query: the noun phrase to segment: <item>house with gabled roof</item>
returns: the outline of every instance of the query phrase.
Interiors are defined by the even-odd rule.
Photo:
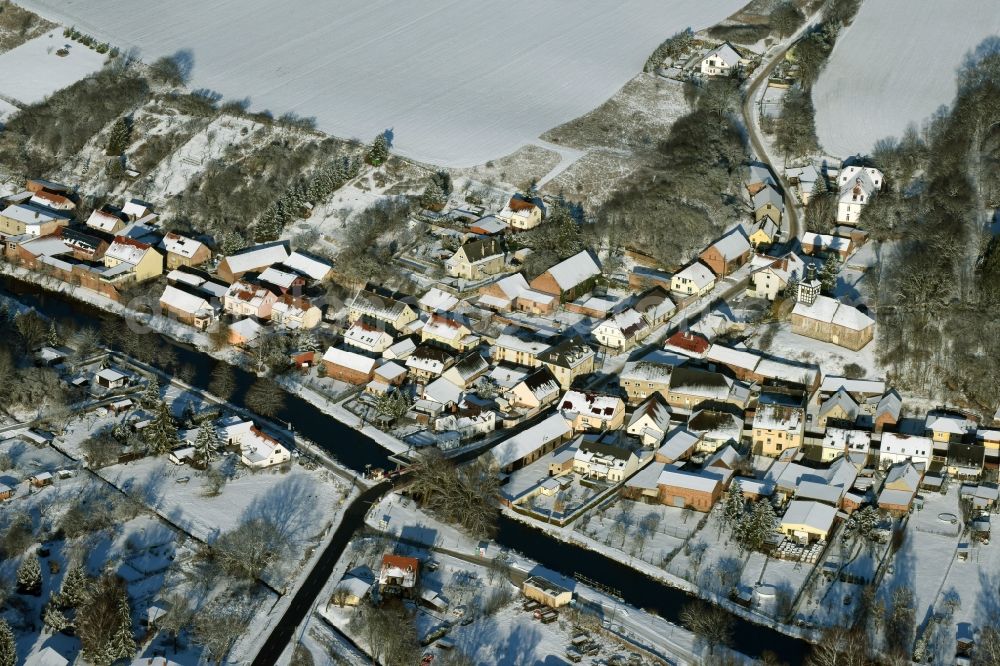
[[[542,350],[536,356],[537,363],[543,365],[551,371],[563,389],[568,389],[577,378],[594,372],[596,353],[579,335],[574,335]]]
[[[533,229],[540,225],[543,219],[543,214],[541,209],[537,204],[523,196],[515,194],[495,217],[515,231],[525,231]]]
[[[910,462],[900,462],[891,466],[888,470],[881,491],[878,496],[878,507],[883,510],[895,516],[905,515],[910,509],[918,490],[926,468],[919,468]]]
[[[779,393],[763,393],[760,397],[753,417],[752,438],[755,452],[765,456],[776,457],[786,450],[801,447],[803,442],[805,419],[805,410],[796,400]]]
[[[585,250],[560,262],[543,273],[530,282],[530,289],[553,295],[563,301],[571,301],[591,290],[601,272],[600,265],[589,251]]]
[[[24,203],[12,204],[0,209],[0,234],[15,236],[23,235],[39,237],[54,233],[57,229],[68,225],[72,219],[72,215],[30,203]]]
[[[748,261],[752,251],[751,244],[740,228],[736,228],[712,244],[699,254],[700,261],[709,267],[718,278],[723,278],[732,273]]]
[[[129,222],[128,216],[118,209],[110,205],[106,205],[93,211],[85,222],[86,226],[109,234],[118,234]]]
[[[779,258],[758,255],[751,260],[752,271],[751,276],[752,289],[748,289],[748,295],[774,301],[780,293],[782,293],[789,283],[800,278],[804,275],[805,265],[801,258],[794,253],[789,253]]]
[[[733,402],[736,397],[733,390],[735,386],[734,380],[721,373],[685,365],[674,368],[671,374],[670,387],[667,396],[668,404],[675,408],[690,410],[696,409],[700,404],[707,401],[726,402]]]
[[[626,429],[627,433],[640,439],[644,446],[656,446],[661,442],[670,428],[672,412],[664,397],[659,393],[654,393],[636,408],[629,420]]]
[[[891,389],[882,396],[878,400],[874,414],[873,423],[875,432],[882,432],[886,426],[895,426],[898,422],[900,418],[902,405],[902,399],[899,393],[895,389]]]
[[[628,308],[599,323],[592,331],[593,338],[601,345],[613,350],[626,350],[634,348],[651,332],[648,323],[642,315],[632,308]]]
[[[654,455],[654,461],[661,463],[672,463],[689,458],[694,452],[699,442],[699,436],[682,426],[668,432],[663,442]]]
[[[749,64],[749,60],[728,42],[724,42],[707,53],[700,61],[700,70],[703,76],[731,76]]]
[[[506,474],[528,465],[569,439],[573,433],[572,425],[560,414],[556,412],[539,423],[499,443],[489,452],[501,473]]]
[[[453,311],[461,301],[457,296],[437,287],[431,287],[418,301],[418,306],[424,311],[430,313],[444,313]]]
[[[452,382],[463,389],[467,389],[481,377],[485,375],[489,372],[489,365],[483,357],[477,352],[473,351],[464,355],[456,361],[454,365],[444,371],[442,377]]]
[[[250,272],[261,272],[273,265],[284,262],[288,258],[289,252],[285,242],[275,242],[253,246],[222,258],[216,270],[218,276],[230,283],[234,282]]]
[[[856,422],[860,413],[859,405],[854,400],[842,387],[820,405],[817,422],[818,427],[825,428],[830,423],[849,426]]]
[[[167,285],[159,300],[160,308],[162,313],[200,330],[206,330],[216,318],[217,310],[205,297],[204,293],[197,293],[190,289],[181,286]]]
[[[610,483],[619,483],[638,469],[640,460],[635,451],[615,443],[607,442],[602,437],[584,436],[580,439],[573,458],[573,471],[588,479],[603,481]]]
[[[704,335],[687,329],[677,331],[668,338],[664,344],[664,350],[692,358],[699,359],[703,358],[712,344]]]
[[[879,456],[880,467],[884,467],[903,462],[911,462],[922,465],[926,468],[929,464],[934,450],[934,442],[928,437],[883,431],[882,435]]]
[[[510,389],[506,394],[506,398],[511,407],[532,410],[540,409],[554,402],[560,396],[561,388],[555,377],[547,367],[540,367]]]
[[[826,296],[817,296],[815,301],[810,304],[801,301],[796,304],[791,313],[792,332],[797,334],[827,342],[856,351],[867,345],[874,336],[875,321],[855,307]]]
[[[294,295],[286,292],[278,297],[271,310],[271,321],[288,329],[295,330],[306,330],[314,328],[319,325],[322,319],[322,313],[318,306],[314,305],[308,298]]]
[[[422,342],[433,342],[447,346],[461,352],[472,348],[478,345],[479,337],[473,334],[470,328],[459,319],[433,314],[420,331]]]
[[[706,474],[703,470],[693,471],[684,471],[677,467],[670,465],[665,465],[656,481],[659,489],[659,499],[661,504],[678,508],[689,508],[702,512],[709,512],[721,496],[723,491],[723,484],[717,475]]]
[[[563,417],[572,424],[574,431],[597,430],[617,430],[624,424],[625,405],[621,398],[616,396],[569,390],[559,399],[559,409]]]
[[[199,266],[208,262],[211,258],[212,254],[207,245],[195,239],[173,232],[169,232],[162,238],[162,246],[166,254],[166,264],[167,270],[172,270],[181,266]]]
[[[715,287],[716,281],[715,275],[711,269],[699,261],[695,261],[671,277],[671,291],[683,295],[689,296],[693,295],[698,296],[708,293]]]
[[[768,185],[763,188],[751,198],[755,222],[759,222],[768,216],[780,226],[784,210],[784,205],[783,198],[776,188]]]
[[[82,261],[100,262],[113,241],[114,237],[96,230],[87,229],[86,231],[70,227],[62,227],[56,230],[56,234],[66,245],[74,257]]]
[[[621,388],[625,391],[629,404],[635,404],[655,394],[659,394],[666,397],[670,389],[670,381],[673,369],[686,362],[686,358],[675,354],[658,350],[654,350],[639,359],[627,361],[623,369],[619,374],[619,381]]]
[[[776,242],[780,232],[780,224],[768,215],[765,216],[758,220],[749,235],[748,240],[752,247],[756,250],[767,247]]]
[[[491,357],[496,364],[502,362],[529,367],[537,367],[541,364],[540,355],[548,349],[552,346],[544,341],[534,337],[525,331],[519,331],[509,333],[503,333],[497,337],[491,349]]]
[[[744,421],[741,410],[735,406],[727,403],[710,403],[704,403],[697,409],[692,412],[687,421],[687,429],[699,436],[699,442],[696,450],[700,452],[713,453],[729,445],[739,445],[741,441],[744,427]]]
[[[369,323],[362,319],[357,319],[344,333],[343,339],[345,344],[369,353],[375,353],[382,354],[394,344],[394,337],[383,328]]]
[[[163,255],[154,247],[150,244],[127,237],[119,235],[108,247],[104,254],[103,261],[106,268],[117,268],[119,272],[126,270],[137,283],[156,278],[163,273]]]
[[[295,250],[288,257],[281,262],[281,266],[305,277],[314,282],[322,282],[329,279],[333,271],[333,267],[328,261],[318,258],[300,250]]]
[[[224,309],[227,313],[241,317],[253,317],[260,320],[267,320],[271,318],[272,308],[278,300],[279,294],[277,290],[266,285],[257,284],[242,280],[237,280],[231,284],[224,297]]]
[[[455,363],[455,356],[442,348],[421,344],[405,358],[405,364],[411,376],[420,381],[427,381],[438,377]]]
[[[676,305],[670,295],[669,289],[659,285],[655,285],[635,297],[632,308],[643,316],[649,325],[654,328],[669,320],[676,310]]]
[[[837,223],[857,226],[863,209],[881,189],[884,181],[884,176],[881,171],[875,168],[856,165],[849,165],[842,168],[838,175],[837,181],[839,189],[837,216]]]
[[[837,509],[827,504],[809,500],[793,500],[789,504],[780,521],[780,530],[787,536],[801,543],[810,543],[827,539],[833,527],[836,517]]]
[[[403,330],[406,325],[417,320],[418,316],[416,311],[410,304],[366,290],[362,289],[355,296],[348,305],[348,321],[352,323],[363,317],[367,317],[371,319],[389,324],[397,331]]]
[[[503,271],[505,264],[505,252],[499,239],[492,237],[469,241],[462,245],[445,263],[447,274],[453,277],[469,280],[479,280]]]
[[[326,373],[326,377],[356,385],[366,384],[372,380],[376,364],[374,359],[351,351],[329,347],[322,357]]]
[[[505,277],[480,288],[478,302],[480,306],[494,311],[507,312],[513,309],[519,296],[529,290],[529,286],[522,274],[517,273]]]

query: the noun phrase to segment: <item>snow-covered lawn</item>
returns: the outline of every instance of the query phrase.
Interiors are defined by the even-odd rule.
[[[869,152],[877,140],[891,136],[900,136],[911,122],[919,125],[941,105],[950,104],[956,92],[956,73],[966,54],[986,38],[1000,33],[1000,14],[995,0],[970,0],[946,6],[932,0],[880,0],[863,3],[853,24],[839,36],[833,52],[814,89],[817,133],[826,152],[842,157]]]
[[[790,323],[786,321],[776,326],[776,332],[770,345],[765,351],[769,354],[784,359],[819,365],[824,375],[842,375],[844,366],[852,363],[857,364],[866,370],[866,377],[881,377],[885,374],[875,359],[876,339],[857,351],[797,334],[792,332]],[[768,327],[760,327],[752,340],[747,342],[748,346],[759,349],[760,336]],[[879,331],[876,324],[876,337]]]
[[[147,62],[182,50],[193,67],[192,88],[209,88],[233,99],[250,98],[252,108],[316,118],[319,128],[340,136],[367,139],[391,127],[399,153],[434,164],[457,166],[478,164],[508,154],[550,128],[585,113],[607,99],[640,70],[647,56],[662,40],[687,27],[704,28],[724,18],[743,5],[744,0],[627,0],[622,3],[578,3],[573,0],[488,2],[401,3],[384,0],[353,0],[335,3],[314,1],[286,4],[259,1],[237,6],[191,0],[177,0],[168,7],[140,2],[123,11],[118,0],[25,0],[24,4],[37,12],[127,49],[136,47]]]
[[[63,37],[61,30],[53,30],[0,55],[0,94],[27,104],[38,103],[52,93],[100,69],[107,57],[83,45]],[[70,53],[63,57],[55,53],[65,46]],[[0,107],[0,121],[4,110]]]

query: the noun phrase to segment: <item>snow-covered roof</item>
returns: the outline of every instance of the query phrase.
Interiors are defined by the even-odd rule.
[[[259,337],[263,327],[250,317],[232,323],[229,327],[229,330],[237,335],[247,341],[252,341]]]
[[[847,251],[850,247],[851,239],[842,237],[812,232],[804,232],[801,241],[803,245],[810,245],[817,249],[827,249],[839,252]]]
[[[105,253],[105,258],[110,258],[127,264],[136,265],[141,262],[147,252],[153,248],[148,244],[134,239],[119,235],[108,248]]]
[[[628,339],[633,338],[649,327],[643,316],[632,308],[628,308],[599,323],[595,328],[593,332],[595,335],[602,331],[616,331],[620,333],[623,338]]]
[[[126,223],[120,217],[109,211],[101,209],[96,209],[91,214],[86,221],[86,226],[103,231],[107,233],[114,233],[117,227]]]
[[[160,298],[160,303],[177,310],[195,315],[200,314],[211,314],[214,310],[207,300],[199,296],[195,295],[171,285],[168,284]]]
[[[769,185],[767,185],[752,197],[752,202],[755,209],[758,209],[769,204],[783,211],[783,200],[781,194],[774,188]]]
[[[556,282],[562,291],[570,290],[585,281],[600,274],[601,270],[595,259],[588,251],[584,250],[552,267],[547,271]]]
[[[460,401],[463,392],[462,388],[443,377],[441,377],[429,383],[424,389],[422,399],[429,400],[444,405],[454,404]]]
[[[895,454],[909,457],[926,458],[932,454],[933,448],[933,441],[927,437],[888,432],[884,432],[881,441],[881,452],[885,454]]]
[[[345,342],[354,343],[358,346],[365,347],[372,347],[381,344],[391,344],[393,338],[390,334],[383,330],[365,324],[359,320],[352,325],[343,335]]]
[[[359,372],[368,373],[374,369],[375,363],[374,359],[355,353],[350,351],[329,347],[322,357],[324,361]]]
[[[460,300],[455,296],[447,292],[436,287],[433,287],[419,299],[419,305],[424,309],[437,312],[447,312],[453,310]]]
[[[360,290],[350,304],[350,308],[378,319],[389,321],[395,321],[405,310],[408,306],[406,303],[365,290]]]
[[[770,430],[797,431],[801,426],[803,414],[801,409],[784,405],[768,404],[759,404],[755,413],[752,427]]]
[[[729,347],[719,344],[712,344],[705,356],[706,359],[712,361],[734,368],[738,368],[748,370],[752,372],[757,366],[761,359],[760,354],[748,349],[738,349]]]
[[[132,199],[125,203],[122,209],[122,212],[133,219],[141,218],[147,215],[151,210],[151,206],[147,203],[137,199]]]
[[[416,348],[416,342],[411,338],[407,337],[400,340],[392,345],[383,352],[383,356],[387,358],[395,358],[400,359],[405,358],[411,354]]]
[[[840,407],[849,417],[853,419],[857,417],[859,406],[844,389],[838,389],[838,391],[831,396],[820,405],[819,412],[820,416],[827,414],[836,407]]]
[[[569,435],[572,431],[572,427],[560,414],[556,413],[534,426],[502,442],[492,449],[491,453],[498,466],[503,468],[521,459],[549,443]]]
[[[432,315],[430,319],[422,329],[422,335],[449,340],[460,340],[469,333],[468,328],[461,322],[453,319],[438,315]]]
[[[257,277],[260,281],[268,283],[284,289],[289,289],[300,276],[295,273],[283,271],[273,266],[269,266]]]
[[[163,236],[163,247],[167,252],[190,259],[205,245],[199,241],[171,232]]]
[[[384,379],[391,381],[406,373],[407,369],[400,364],[390,361],[380,366],[375,370],[375,374]]]
[[[637,407],[628,422],[627,429],[631,430],[636,425],[643,421],[647,420],[661,432],[666,432],[670,425],[671,411],[665,400],[659,392],[656,392]]]
[[[241,280],[237,280],[227,289],[225,297],[228,299],[235,299],[248,304],[253,308],[258,309],[264,304],[268,297],[273,295],[271,291],[264,287]]]
[[[32,239],[21,243],[21,247],[27,252],[36,257],[43,256],[54,256],[68,252],[72,249],[58,236],[54,235],[49,235]]]
[[[870,448],[871,435],[868,431],[837,428],[827,428],[824,435],[823,447],[841,450],[866,451]]]
[[[623,404],[621,398],[615,396],[580,392],[582,391],[568,390],[560,400],[560,408],[564,413],[575,414],[584,414],[604,420],[611,420]]]
[[[525,291],[529,289],[529,285],[521,273],[517,273],[505,277],[494,284],[496,285],[508,299],[515,299]]]
[[[285,259],[281,262],[284,266],[310,278],[311,280],[318,281],[323,280],[329,273],[332,269],[332,265],[322,260],[303,253],[300,251],[294,251]]]
[[[126,378],[127,375],[112,368],[105,368],[94,374],[98,378],[103,379],[109,382],[115,382]]]
[[[225,260],[231,272],[236,273],[241,273],[270,266],[277,263],[283,263],[288,257],[288,250],[283,242],[270,243],[272,244],[259,245],[226,257]]]
[[[707,53],[702,60],[707,60],[710,58],[717,58],[723,61],[726,65],[731,67],[736,65],[743,59],[740,53],[731,45],[727,42],[724,42]]]
[[[726,261],[730,261],[739,257],[747,253],[752,249],[748,239],[740,229],[736,228],[721,238],[712,245]]]
[[[537,340],[526,339],[517,335],[507,334],[502,334],[496,338],[495,346],[505,349],[510,349],[532,355],[536,355],[546,351],[550,347],[547,343]]]
[[[920,480],[920,473],[910,462],[902,462],[894,465],[887,471],[884,484],[885,486],[902,484],[905,488],[915,491],[918,487]]]
[[[782,526],[789,525],[793,526],[800,525],[808,527],[818,532],[828,533],[833,524],[837,511],[835,507],[815,501],[797,500],[792,500],[789,504],[784,516],[781,520]]]
[[[674,368],[688,361],[688,358],[660,350],[655,350],[639,360],[626,362],[624,367],[619,376],[623,380],[629,380],[668,383]]]
[[[71,219],[71,216],[54,210],[30,204],[14,204],[7,207],[0,211],[0,215],[24,224],[28,226],[32,226],[54,221],[67,221]]]
[[[696,261],[675,274],[673,277],[682,280],[691,282],[700,289],[704,288],[710,284],[715,280],[715,275],[708,267],[700,262]]]
[[[830,485],[825,483],[810,481],[802,481],[798,486],[795,493],[795,498],[799,500],[813,500],[836,506],[839,502],[845,490],[843,487]]]
[[[697,491],[711,493],[716,491],[720,484],[720,480],[713,476],[706,475],[700,472],[687,472],[668,465],[660,473],[657,482],[659,486],[668,486]]]
[[[885,382],[882,380],[860,379],[850,379],[846,377],[829,375],[823,378],[819,391],[822,393],[833,393],[841,389],[846,391],[851,394],[856,394],[872,396],[875,395],[882,395],[885,391]]]
[[[825,296],[818,296],[814,304],[807,304],[803,302],[799,302],[795,305],[792,314],[827,323],[832,323],[853,330],[862,330],[874,325],[875,321],[856,308],[843,303],[835,299]]]
[[[698,435],[682,427],[676,429],[668,434],[663,443],[657,452],[661,457],[665,457],[670,461],[678,460],[687,454],[697,443],[700,439]]]
[[[976,430],[976,424],[968,418],[930,413],[926,416],[925,423],[925,427],[932,432],[944,432],[953,435],[962,435]]]

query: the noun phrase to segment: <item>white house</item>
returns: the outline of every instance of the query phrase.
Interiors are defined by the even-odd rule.
[[[625,448],[599,442],[583,439],[579,445],[574,455],[573,468],[575,472],[591,479],[606,481],[610,483],[619,483],[626,477],[631,475],[638,467],[639,459],[633,451]]]
[[[701,73],[706,76],[729,76],[735,71],[748,64],[749,60],[745,58],[727,41],[712,50],[702,58],[700,65]]]
[[[872,167],[847,166],[842,168],[838,177],[839,195],[838,199],[837,220],[839,224],[857,225],[863,209],[879,191],[884,181],[884,177],[881,171]]]
[[[609,348],[622,350],[632,348],[648,335],[650,330],[645,318],[638,312],[631,307],[601,322],[593,330],[591,335],[602,345]]]
[[[755,256],[751,262],[752,271],[751,275],[752,289],[748,289],[748,295],[773,300],[783,291],[790,281],[800,279],[804,274],[804,261],[794,253],[789,253],[781,258],[768,257],[761,255]]]
[[[394,344],[394,337],[385,330],[367,324],[358,319],[344,334],[344,344],[373,353],[382,354]]]
[[[897,433],[885,432],[882,436],[879,464],[884,467],[897,463],[909,461],[915,464],[921,463],[927,466],[933,454],[933,442],[929,437],[906,435]]]
[[[713,272],[706,266],[700,262],[696,261],[672,276],[671,281],[671,291],[686,295],[702,295],[712,290],[716,282],[716,278]]]
[[[628,434],[638,437],[645,447],[660,444],[670,427],[671,410],[662,395],[657,392],[641,404],[632,415],[627,425],[626,430]]]
[[[221,428],[224,439],[230,444],[235,444],[240,447],[241,459],[244,465],[254,469],[261,469],[286,462],[290,459],[290,453],[281,443],[261,431],[250,421],[244,421],[236,417],[222,421]]]

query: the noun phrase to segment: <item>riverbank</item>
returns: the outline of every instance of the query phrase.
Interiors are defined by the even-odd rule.
[[[639,558],[634,557],[575,530],[572,524],[564,527],[543,523],[505,507],[502,513],[507,517],[548,534],[562,542],[588,550],[618,561],[641,574],[687,594],[696,596],[752,623],[770,628],[792,638],[812,642],[819,640],[819,632],[780,622],[763,614],[744,607],[736,603],[723,594],[719,594]]]
[[[0,274],[17,281],[31,285],[135,322],[137,326],[149,329],[180,344],[191,345],[200,353],[247,371],[233,360],[239,356],[231,349],[212,350],[212,344],[207,335],[177,321],[161,315],[141,313],[90,290],[76,286],[0,261]],[[327,398],[291,375],[280,377],[279,382],[287,391],[300,397],[350,428],[359,429],[361,418],[345,409],[342,405]],[[366,423],[360,431],[392,454],[403,453],[412,448],[401,440]]]

